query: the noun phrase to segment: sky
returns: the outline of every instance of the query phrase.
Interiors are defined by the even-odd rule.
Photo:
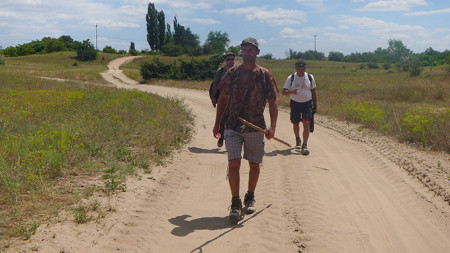
[[[146,16],[149,2],[154,3],[157,10],[164,12],[166,20],[173,30],[173,18],[177,18],[178,22],[199,36],[201,45],[203,45],[210,31],[227,33],[230,40],[229,46],[237,46],[245,38],[251,36],[258,40],[261,51],[260,55],[271,54],[274,58],[285,59],[290,49],[299,52],[314,50],[322,52],[327,56],[330,51],[342,53],[346,55],[353,53],[372,52],[379,48],[387,48],[389,39],[401,40],[406,47],[416,53],[421,53],[430,47],[439,52],[450,50],[450,1],[446,0],[226,0],[156,0],[150,1],[137,0],[0,0],[0,47],[4,48],[27,43],[47,37],[57,38],[63,35],[68,35],[78,41],[89,39],[100,51],[107,45],[119,50],[128,50],[131,42],[134,42],[137,50],[150,49],[146,37]]]

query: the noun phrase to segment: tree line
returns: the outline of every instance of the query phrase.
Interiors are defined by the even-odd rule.
[[[386,63],[400,65],[413,62],[417,62],[423,66],[437,66],[446,64],[450,64],[450,51],[446,50],[443,52],[434,51],[431,47],[420,53],[414,53],[404,45],[401,40],[390,39],[388,42],[388,46],[384,49],[380,47],[373,52],[353,53],[346,55],[340,52],[331,51],[326,59],[330,61],[350,62]],[[325,54],[321,52],[316,52],[312,50],[309,50],[305,52],[297,52],[291,49],[286,53],[288,59],[294,59],[303,58],[307,60],[325,60]]]
[[[228,46],[230,41],[227,32],[223,33],[219,31],[210,31],[204,44],[201,47],[199,36],[192,32],[189,27],[186,27],[180,24],[175,16],[173,20],[173,33],[170,24],[166,23],[165,19],[165,15],[163,11],[158,11],[155,7],[154,3],[148,3],[148,10],[146,15],[147,35],[147,41],[153,53],[161,53],[170,56],[178,56],[184,54],[193,55],[193,56],[213,54],[220,54],[224,53]],[[235,53],[239,53],[236,47],[230,47]]]

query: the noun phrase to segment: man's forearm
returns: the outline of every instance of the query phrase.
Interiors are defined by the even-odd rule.
[[[269,102],[269,111],[271,123],[270,127],[274,128],[274,129],[276,128],[278,113],[278,103],[276,98],[274,99],[270,99]]]

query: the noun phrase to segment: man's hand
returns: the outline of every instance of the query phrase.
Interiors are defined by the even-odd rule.
[[[217,137],[219,133],[219,135],[220,135],[219,130],[220,132],[220,126],[219,124],[215,124],[213,130],[213,137],[217,139],[220,138],[220,137],[221,136]]]
[[[275,128],[269,127],[269,128],[265,130],[267,131],[266,138],[270,140],[271,139],[274,137],[275,133]]]
[[[316,113],[317,111],[317,105],[313,105],[312,110],[313,113]]]

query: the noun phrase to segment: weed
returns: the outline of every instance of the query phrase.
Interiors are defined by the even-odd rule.
[[[80,224],[82,224],[86,223],[91,220],[91,218],[88,214],[88,209],[86,206],[80,205],[74,208],[74,213],[75,221]]]
[[[125,177],[118,164],[113,164],[108,168],[103,171],[102,179],[106,181],[104,181],[105,188],[105,192],[108,194],[114,193],[117,190],[125,190],[126,185],[124,182]]]

